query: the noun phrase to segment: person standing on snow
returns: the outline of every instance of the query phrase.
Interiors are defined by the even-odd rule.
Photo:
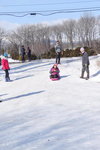
[[[25,49],[23,44],[21,47],[21,49],[20,54],[22,58],[22,62],[25,62]]]
[[[60,60],[61,54],[62,49],[59,41],[57,41],[55,46],[56,58],[56,63],[59,64],[60,64]]]
[[[2,68],[5,72],[5,81],[8,82],[10,81],[9,72],[10,69],[8,61],[7,56],[5,53],[4,56],[1,57],[1,62]]]
[[[1,57],[0,59],[0,66],[1,64]]]
[[[87,74],[86,80],[90,79],[89,78],[89,63],[90,65],[89,60],[88,54],[82,46],[80,49],[80,51],[82,54],[82,72],[80,78],[84,78],[84,74],[86,70]]]
[[[27,51],[28,60],[31,61],[31,50],[28,46]]]

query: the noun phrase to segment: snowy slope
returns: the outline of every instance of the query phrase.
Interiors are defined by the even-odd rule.
[[[61,65],[59,65],[61,78],[59,81],[51,81],[49,78],[49,71],[53,64],[55,60],[54,59],[48,60],[37,61],[22,63],[15,64],[11,64],[10,77],[14,81],[7,83],[2,80],[4,75],[2,70],[0,70],[0,98],[3,102],[0,105],[0,150],[100,150],[100,68],[95,64],[98,59],[100,60],[100,56],[95,56],[90,58],[90,68],[91,76],[89,80],[84,80],[79,78],[81,70],[81,58],[65,58],[61,59]]]

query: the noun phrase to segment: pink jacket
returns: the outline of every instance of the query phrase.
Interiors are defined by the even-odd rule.
[[[9,70],[10,69],[8,61],[6,58],[3,58],[1,61],[3,71],[4,70]]]
[[[53,75],[59,74],[59,72],[60,72],[58,68],[54,69],[56,68],[51,68],[50,72],[52,76]]]

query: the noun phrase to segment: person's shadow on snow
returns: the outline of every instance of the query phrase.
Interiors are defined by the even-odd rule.
[[[9,94],[1,94],[0,97],[3,96],[7,95]]]
[[[100,74],[100,70],[98,71],[94,74],[90,77],[95,77],[99,75]]]
[[[1,98],[2,100],[2,96],[8,95],[6,94],[1,94],[0,97],[0,103],[2,102]]]
[[[60,76],[61,80],[63,78],[66,78],[70,76],[71,75],[63,75],[65,76]]]
[[[34,75],[28,75],[26,76],[18,77],[14,80],[18,80],[31,77]]]
[[[31,64],[28,64],[24,66],[24,65],[15,68],[11,68],[11,71],[10,74],[15,74],[15,73],[22,73],[22,72],[26,72],[30,70],[36,69],[37,68],[45,67],[48,66],[54,63],[51,63],[50,62],[46,64],[45,62],[42,63],[42,65],[40,64],[38,66],[35,66]],[[25,68],[26,66],[29,66],[29,68]],[[20,69],[20,70],[17,70],[17,69]],[[20,68],[22,68],[21,70]],[[16,70],[15,72],[14,70]],[[13,71],[14,71],[14,72]]]
[[[43,90],[41,91],[33,92],[25,94],[19,95],[17,96],[4,99],[2,99],[2,102],[11,100],[20,98],[33,95],[42,93],[43,92],[45,91]]]

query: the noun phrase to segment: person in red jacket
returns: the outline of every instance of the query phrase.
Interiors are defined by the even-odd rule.
[[[3,54],[5,55],[1,57],[1,62],[2,68],[5,72],[5,81],[8,82],[10,81],[9,72],[10,69],[7,57],[7,55]]]

